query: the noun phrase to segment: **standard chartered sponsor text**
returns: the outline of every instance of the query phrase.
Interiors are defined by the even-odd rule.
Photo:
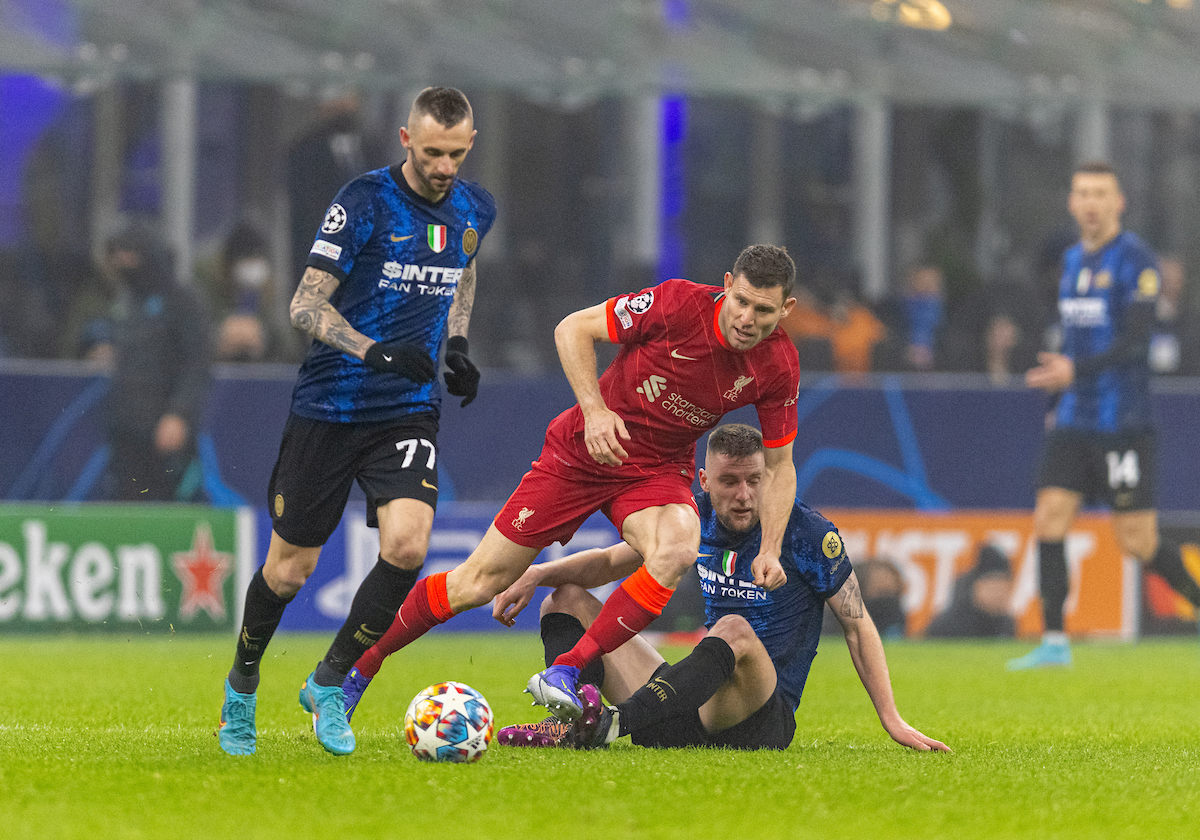
[[[661,402],[661,406],[674,415],[682,418],[692,425],[706,427],[714,424],[719,419],[719,415],[696,405],[679,394],[674,392]]]

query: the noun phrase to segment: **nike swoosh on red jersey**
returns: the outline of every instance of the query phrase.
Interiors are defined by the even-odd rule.
[[[669,355],[673,358],[681,360],[694,361],[698,360],[698,359],[680,354],[676,349],[672,349]]]

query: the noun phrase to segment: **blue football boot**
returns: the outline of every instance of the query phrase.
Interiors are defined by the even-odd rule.
[[[565,722],[574,722],[583,712],[583,707],[577,695],[577,684],[580,674],[580,669],[566,665],[553,665],[548,668],[532,676],[528,682],[525,691],[533,696],[536,705],[543,705],[558,719]]]
[[[343,691],[341,686],[321,686],[315,683],[312,673],[302,685],[299,695],[299,702],[303,709],[312,715],[314,731],[318,740],[325,749],[334,755],[346,755],[352,753],[355,748],[355,738],[347,720]]]
[[[255,722],[256,704],[256,693],[244,694],[234,691],[227,678],[224,683],[225,698],[221,711],[219,728],[217,734],[221,748],[230,755],[245,755],[254,754],[256,750],[256,726]]]
[[[1014,671],[1042,668],[1071,666],[1072,658],[1069,642],[1053,642],[1043,641],[1040,645],[1027,655],[1010,660],[1007,664],[1007,670]]]
[[[347,675],[342,686],[344,698],[346,721],[350,722],[360,700],[370,683],[372,678],[364,676],[355,666]]]

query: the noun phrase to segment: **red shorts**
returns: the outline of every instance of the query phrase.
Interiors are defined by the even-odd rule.
[[[601,479],[579,472],[569,477],[544,470],[538,460],[532,465],[493,522],[501,534],[517,544],[532,548],[542,548],[557,541],[565,545],[587,518],[599,509],[621,531],[626,516],[643,509],[671,504],[686,504],[698,513],[689,478],[685,475],[673,474],[642,476],[626,479]]]

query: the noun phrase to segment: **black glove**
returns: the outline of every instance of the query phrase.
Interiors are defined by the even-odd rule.
[[[433,361],[422,348],[412,344],[376,342],[369,347],[363,360],[366,364],[378,371],[395,373],[419,385],[427,384],[436,377],[436,367]]]
[[[447,391],[452,395],[464,397],[460,405],[464,407],[474,400],[477,395],[480,378],[480,372],[468,357],[468,340],[461,336],[453,336],[447,340],[445,359],[446,365],[453,371],[444,374]]]

